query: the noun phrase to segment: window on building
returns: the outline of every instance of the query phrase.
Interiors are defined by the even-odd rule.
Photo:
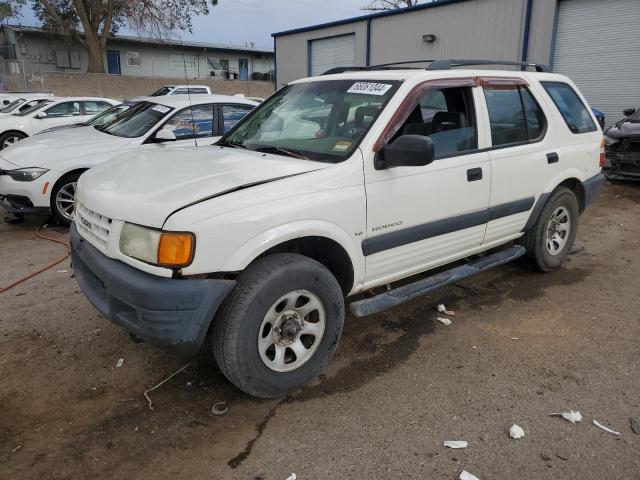
[[[596,131],[597,127],[590,114],[587,108],[572,87],[566,83],[558,82],[541,82],[543,86],[551,98],[563,117],[568,127],[572,133],[577,134]]]
[[[420,97],[418,105],[413,110],[404,124],[394,136],[391,141],[401,135],[419,135],[431,137],[434,147],[435,159],[457,155],[477,149],[477,127],[471,87],[452,87],[453,88],[430,89]]]
[[[175,69],[196,69],[196,57],[189,55],[171,55],[170,58],[171,67]]]
[[[214,107],[211,103],[206,105],[200,105],[185,109],[179,112],[166,122],[162,128],[172,130],[177,140],[183,140],[193,138],[211,137],[214,133]]]
[[[112,107],[112,105],[106,102],[100,101],[83,101],[84,109],[84,115],[95,115],[102,112],[107,109]]]
[[[516,85],[501,85],[496,87],[486,86],[484,90],[489,116],[493,146],[499,146],[529,142],[538,140],[544,133],[546,125],[546,120],[542,110],[528,90],[524,87]]]
[[[234,126],[249,112],[253,109],[253,107],[244,105],[223,105],[222,108],[224,131],[226,133]]]
[[[207,64],[209,69],[214,70],[228,71],[229,69],[229,63],[228,59],[212,58],[207,58]]]
[[[138,52],[133,52],[127,51],[126,54],[126,58],[127,66],[132,67],[140,67],[141,65],[141,60],[140,53]]]
[[[73,116],[77,116],[81,114],[80,103],[79,101],[70,101],[68,102],[63,102],[55,105],[45,110],[48,118],[52,118]]]

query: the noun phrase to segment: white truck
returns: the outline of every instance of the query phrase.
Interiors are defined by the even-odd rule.
[[[568,78],[548,72],[544,66],[527,64],[536,71],[475,70],[468,67],[495,62],[441,60],[424,69],[358,67],[337,69],[319,77],[299,80],[283,87],[237,124],[214,146],[203,149],[158,151],[142,158],[136,151],[90,170],[79,178],[71,240],[73,267],[82,291],[102,314],[146,342],[186,354],[197,352],[208,337],[221,372],[241,390],[258,397],[276,397],[298,389],[324,369],[340,339],[347,306],[354,317],[378,313],[466,277],[522,257],[544,272],[561,267],[575,239],[580,215],[596,197],[603,182],[603,135],[584,98]]]

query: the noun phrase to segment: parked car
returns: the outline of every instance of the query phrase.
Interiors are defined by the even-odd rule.
[[[575,239],[580,214],[596,197],[603,182],[601,171],[604,156],[603,135],[583,96],[566,76],[548,73],[486,70],[449,70],[457,61],[439,61],[426,70],[340,69],[333,74],[290,82],[243,119],[212,148],[131,152],[89,171],[80,178],[76,194],[77,206],[70,234],[73,269],[82,291],[99,311],[138,339],[188,355],[197,352],[210,333],[215,359],[224,375],[237,387],[256,397],[278,397],[298,389],[324,369],[339,342],[345,316],[345,296],[350,299],[349,311],[356,317],[378,313],[471,275],[522,257],[540,270],[551,271],[563,266]],[[421,100],[431,95],[429,106],[443,106],[430,119],[423,119]],[[438,267],[438,273],[425,277],[425,272]]]
[[[76,184],[81,174],[90,168],[128,150],[136,150],[136,155],[141,158],[154,150],[164,150],[178,147],[207,146],[215,142],[243,116],[256,106],[255,102],[233,97],[210,95],[195,95],[190,98],[184,96],[162,97],[148,97],[137,103],[117,106],[104,112],[107,118],[100,115],[88,121],[88,125],[55,131],[34,136],[2,151],[0,159],[0,197],[4,197],[5,211],[20,215],[27,213],[46,214],[52,213],[61,224],[69,224],[73,214]]]
[[[149,95],[150,96],[180,95],[184,95],[189,94],[193,95],[196,94],[212,94],[210,87],[205,85],[166,85],[161,87]]]
[[[15,99],[0,109],[0,116],[8,115],[22,112],[35,106],[47,100],[51,100],[51,96],[46,94],[26,94],[18,98]]]
[[[52,127],[66,125],[88,120],[95,115],[114,105],[121,103],[111,99],[98,97],[54,97],[43,101],[32,107],[21,112],[0,118],[0,151],[25,138]]]
[[[605,174],[610,178],[615,179],[640,179],[640,108],[628,108],[623,111],[625,117],[607,129],[605,133],[606,151],[606,158],[607,162],[605,170]]]
[[[53,94],[49,92],[0,92],[0,105],[7,105],[15,100],[25,96],[26,95],[34,95],[36,94],[41,95],[45,95],[53,98]]]

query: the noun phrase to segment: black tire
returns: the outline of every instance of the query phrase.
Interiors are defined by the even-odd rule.
[[[70,204],[66,203],[61,206],[62,198],[60,203],[57,200],[58,195],[64,187],[67,192],[70,185],[75,185],[83,172],[71,172],[61,177],[54,186],[51,191],[50,206],[53,217],[62,225],[68,227],[72,221],[68,214],[73,214],[73,204],[71,204],[71,209],[65,212],[61,209]],[[75,187],[73,187],[71,196],[75,198]],[[68,200],[73,201],[72,197]],[[65,194],[65,199],[68,197]]]
[[[572,191],[564,187],[559,187],[553,192],[533,226],[525,234],[519,242],[527,249],[526,259],[528,263],[543,272],[553,271],[561,267],[566,260],[576,238],[579,216],[578,200]],[[553,215],[561,208],[565,209],[570,222],[570,226],[562,247],[554,254],[550,253],[547,244],[548,225]]]
[[[244,392],[259,398],[273,398],[280,397],[297,390],[321,373],[334,353],[341,335],[345,316],[344,298],[339,284],[330,271],[317,261],[297,254],[274,254],[258,260],[239,275],[237,285],[226,300],[214,319],[212,344],[215,360],[227,379]],[[259,331],[269,309],[284,295],[302,290],[310,292],[320,300],[325,312],[324,332],[308,360],[293,370],[285,372],[273,371],[262,359],[258,347]]]
[[[6,148],[11,145],[4,145],[9,142],[15,143],[27,137],[28,136],[20,132],[6,132],[0,136],[0,150]]]

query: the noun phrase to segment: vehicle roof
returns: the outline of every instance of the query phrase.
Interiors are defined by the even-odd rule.
[[[87,96],[69,97],[63,97],[53,96],[51,97],[44,97],[48,100],[51,100],[55,102],[66,101],[104,101],[116,104],[121,103],[118,101],[110,98],[102,97]]]
[[[165,87],[174,88],[210,88],[209,86],[196,84],[189,84],[191,85],[183,84],[168,84],[162,86],[155,90],[159,90],[161,88],[167,88]]]
[[[559,74],[538,72],[525,71],[486,69],[460,69],[438,70],[428,70],[420,68],[413,69],[364,70],[360,71],[346,71],[348,72],[305,78],[291,82],[291,84],[313,81],[336,80],[399,80],[403,81],[411,79],[420,80],[427,80],[445,78],[453,78],[483,76],[502,77],[544,80],[566,80],[565,76]]]
[[[210,103],[227,103],[244,104],[254,106],[258,104],[257,102],[249,100],[247,98],[213,94],[193,94],[189,95],[179,95],[157,96],[135,97],[135,101],[146,101],[172,107],[181,107],[190,105]]]

